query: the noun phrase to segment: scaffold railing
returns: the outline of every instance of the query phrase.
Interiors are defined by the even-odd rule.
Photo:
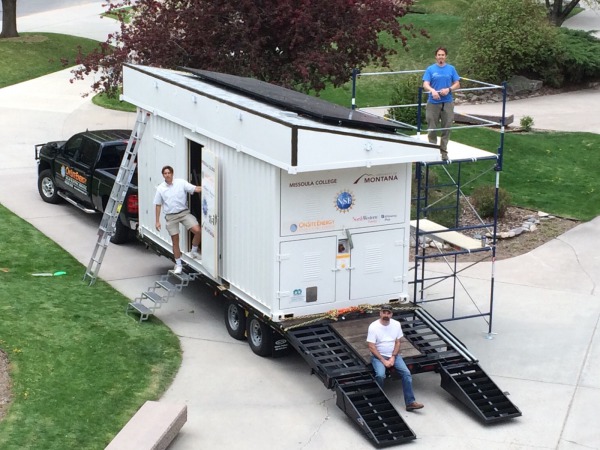
[[[415,164],[415,180],[412,201],[414,216],[411,221],[411,234],[413,238],[414,277],[411,283],[413,287],[413,303],[423,305],[449,302],[451,306],[445,317],[438,317],[448,309],[432,306],[440,322],[476,318],[483,318],[487,323],[487,337],[492,337],[498,220],[500,173],[503,167],[504,136],[506,125],[506,108],[507,94],[506,83],[499,85],[463,77],[460,82],[467,82],[469,87],[462,87],[452,92],[465,94],[471,92],[491,91],[495,90],[501,92],[500,112],[496,117],[459,114],[474,123],[451,126],[452,131],[471,128],[493,127],[499,129],[499,143],[494,152],[474,149],[471,156],[463,151],[458,158],[452,159],[451,146],[452,142],[448,144],[449,160]],[[424,70],[414,70],[362,73],[356,68],[352,73],[352,91],[351,108],[365,113],[384,117],[420,139],[422,134],[433,130],[424,127],[421,120],[424,94],[422,85],[417,91],[417,103],[384,105],[360,108],[357,103],[358,80],[362,77],[397,76],[424,73]],[[465,192],[465,188],[491,173],[493,174],[494,202],[494,214],[487,222],[478,213]],[[489,296],[484,304],[471,294],[468,284],[463,280],[462,275],[478,263],[490,261],[490,283]],[[393,119],[392,109],[416,107],[416,124],[406,123]],[[464,182],[463,164],[486,161],[492,164],[483,168],[480,174]],[[453,209],[453,222],[443,227],[429,219],[435,212]],[[477,218],[477,224],[465,224],[461,222],[461,208],[467,208],[472,216]],[[461,239],[462,234],[479,236],[479,246],[476,239]],[[447,184],[433,181],[441,176],[448,178]],[[426,270],[432,261],[437,264],[434,270]],[[433,193],[446,189],[445,193],[434,198]],[[466,255],[470,255],[470,261],[465,263],[460,259]],[[468,305],[458,304],[466,298]],[[436,128],[435,132],[449,129]],[[424,246],[427,242],[434,243],[428,247]],[[437,292],[432,295],[425,295],[433,291]],[[450,198],[452,205],[445,202]],[[445,266],[445,271],[439,268]]]

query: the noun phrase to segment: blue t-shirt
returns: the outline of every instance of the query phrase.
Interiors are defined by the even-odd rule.
[[[451,87],[452,84],[460,79],[460,78],[454,66],[446,64],[442,67],[436,64],[433,64],[427,68],[423,76],[423,81],[428,81],[433,89],[439,92],[442,89]],[[453,98],[451,93],[444,96],[440,96],[439,100],[433,99],[430,92],[428,101],[431,103],[441,103],[452,102]]]

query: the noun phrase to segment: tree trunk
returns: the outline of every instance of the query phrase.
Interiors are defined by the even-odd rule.
[[[556,0],[551,3],[550,0],[546,0],[546,5],[550,21],[556,26],[561,26],[568,16],[572,11],[580,2],[580,0],[572,0],[563,6],[564,3],[563,0]]]
[[[2,31],[0,34],[0,38],[7,38],[18,37],[19,35],[17,31],[17,23],[16,6],[17,0],[2,0]]]

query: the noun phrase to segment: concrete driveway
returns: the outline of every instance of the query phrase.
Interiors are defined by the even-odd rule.
[[[487,324],[482,318],[448,323],[448,328],[480,359],[481,365],[522,411],[524,417],[494,426],[483,426],[440,388],[438,375],[431,373],[414,376],[416,397],[427,406],[416,414],[403,411],[400,383],[388,383],[386,391],[419,439],[407,446],[428,449],[600,449],[600,415],[596,412],[600,401],[600,293],[597,288],[600,278],[600,217],[575,228],[531,253],[496,263],[494,339],[486,339]],[[223,324],[223,306],[206,287],[195,283],[161,309],[158,315],[179,337],[183,350],[183,366],[161,401],[187,403],[189,420],[170,448],[177,450],[218,449],[341,449],[372,449],[371,445],[335,404],[335,398],[310,371],[297,354],[281,359],[258,358],[245,343],[230,339]],[[100,216],[88,216],[68,205],[48,205],[41,201],[36,189],[36,166],[33,156],[33,145],[52,139],[63,139],[85,128],[132,128],[134,115],[101,110],[80,96],[87,86],[68,84],[69,71],[64,71],[0,90],[0,138],[5,144],[0,156],[0,203],[33,225],[87,265],[95,243]],[[172,262],[148,252],[140,245],[110,246],[99,275],[128,297],[134,298],[170,267]],[[481,263],[466,272],[463,278],[477,297],[488,298],[490,265]],[[91,25],[97,17],[97,4],[77,8]],[[44,20],[49,27],[66,16],[64,10],[59,17],[46,14]],[[548,104],[530,114],[537,120],[548,112]],[[580,129],[579,117],[569,116],[572,130]]]

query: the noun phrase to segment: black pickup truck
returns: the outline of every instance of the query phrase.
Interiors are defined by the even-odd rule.
[[[102,130],[77,133],[66,141],[57,141],[35,145],[35,158],[38,162],[38,190],[41,197],[47,203],[58,203],[64,199],[87,213],[103,212],[107,204],[129,139],[131,135],[131,130]],[[137,172],[134,172],[125,200],[121,209],[115,232],[111,239],[111,243],[122,244],[134,237],[138,224]]]

